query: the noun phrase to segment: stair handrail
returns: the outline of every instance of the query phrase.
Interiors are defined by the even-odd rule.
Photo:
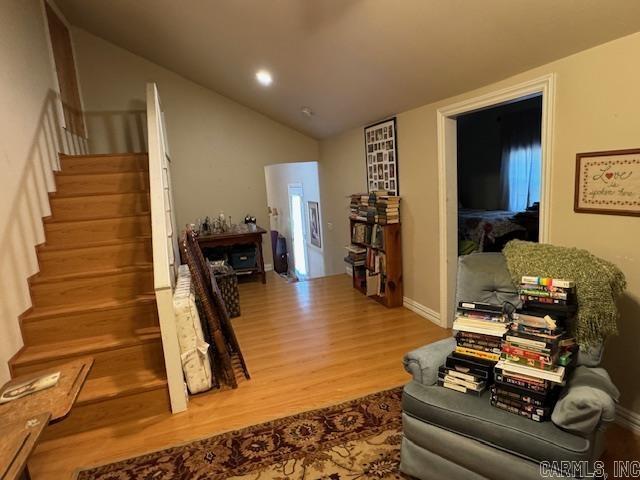
[[[173,308],[173,295],[179,263],[179,251],[171,185],[171,163],[164,116],[156,83],[148,83],[146,92],[147,108],[147,122],[151,217],[154,287],[160,326],[170,400],[172,412],[175,413],[186,410],[188,399],[185,388],[175,316]]]

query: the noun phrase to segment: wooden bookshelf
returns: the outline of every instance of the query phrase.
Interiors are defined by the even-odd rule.
[[[365,243],[355,242],[353,240],[354,225],[358,223],[365,224],[372,227],[376,224],[371,222],[350,218],[351,244],[364,248],[373,250],[384,254],[384,267],[385,273],[383,281],[384,285],[384,293],[381,295],[370,295],[369,297],[388,307],[398,307],[403,305],[402,253],[401,240],[401,223],[387,224],[377,224],[382,229],[383,240],[382,247],[373,246]],[[367,294],[366,282],[367,268],[366,263],[365,266],[351,266],[352,270],[352,283],[353,287],[365,295]],[[362,278],[365,279],[363,284]]]

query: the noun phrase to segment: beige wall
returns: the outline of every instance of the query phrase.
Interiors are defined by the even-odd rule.
[[[314,161],[318,159],[318,142],[312,139],[140,57],[79,29],[74,29],[73,35],[77,50],[80,77],[83,87],[83,97],[88,123],[91,152],[98,153],[147,150],[144,139],[145,121],[140,112],[145,110],[145,84],[150,81],[157,82],[165,114],[172,161],[173,186],[178,227],[195,222],[197,217],[217,215],[221,210],[235,221],[240,221],[248,213],[256,216],[260,226],[268,227],[264,165],[285,162]],[[265,238],[265,263],[272,263],[269,239]]]
[[[17,317],[31,305],[27,281],[38,269],[34,246],[44,241],[42,218],[50,214],[48,192],[54,189],[52,171],[58,168],[57,152],[78,153],[86,147],[79,139],[65,133],[60,122],[55,82],[41,2],[37,0],[23,0],[0,3],[0,122],[0,168],[1,174],[0,189],[0,385],[8,378],[7,360],[23,345]]]
[[[579,214],[573,212],[575,154],[579,152],[640,147],[640,89],[637,82],[640,77],[640,34],[635,34],[563,59],[484,88],[398,114],[398,148],[402,211],[405,295],[433,310],[439,311],[438,216],[438,176],[436,130],[436,109],[452,103],[553,72],[557,74],[557,86],[554,143],[552,152],[553,172],[551,200],[550,241],[555,244],[577,246],[616,263],[626,273],[629,290],[620,303],[621,310],[620,335],[608,341],[605,363],[622,392],[622,405],[640,413],[640,351],[637,347],[640,336],[640,256],[638,246],[640,235],[640,219],[633,217]],[[327,230],[328,273],[344,272],[340,259],[343,245],[349,241],[347,222],[347,194],[365,189],[365,175],[362,128],[358,128],[321,142],[321,190],[325,205],[325,223],[334,223],[334,231]]]

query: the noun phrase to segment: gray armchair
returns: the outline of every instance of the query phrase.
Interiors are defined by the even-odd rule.
[[[603,450],[602,435],[606,423],[613,420],[613,402],[618,395],[604,370],[591,368],[599,363],[602,348],[579,352],[577,369],[553,412],[553,421],[537,423],[490,406],[488,391],[478,397],[466,395],[437,386],[438,367],[444,363],[446,357],[455,347],[455,338],[450,338],[423,347],[407,354],[404,360],[406,370],[413,375],[413,380],[405,386],[402,400],[404,437],[402,445],[400,470],[404,473],[423,480],[440,479],[466,479],[524,480],[545,478],[541,475],[541,463],[550,468],[565,467],[564,461],[581,462],[572,465],[598,474],[600,466],[594,462],[600,458]],[[459,261],[457,295],[461,299],[501,304],[505,301],[519,303],[517,292],[510,279],[503,256],[498,253],[483,253],[461,257]],[[575,473],[564,478],[581,478],[583,473]]]

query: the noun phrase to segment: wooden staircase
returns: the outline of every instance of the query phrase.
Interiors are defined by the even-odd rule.
[[[56,174],[57,193],[50,194],[52,216],[45,220],[46,243],[37,247],[40,272],[29,279],[33,307],[20,317],[24,347],[10,362],[11,374],[15,376],[40,370],[85,355],[94,357],[95,363],[70,418],[52,429],[54,437],[108,425],[128,413],[143,416],[145,411],[161,412],[169,409],[164,362],[153,285],[153,275],[147,154],[119,154],[115,155],[61,156],[62,171]],[[139,408],[123,409],[125,403]]]

